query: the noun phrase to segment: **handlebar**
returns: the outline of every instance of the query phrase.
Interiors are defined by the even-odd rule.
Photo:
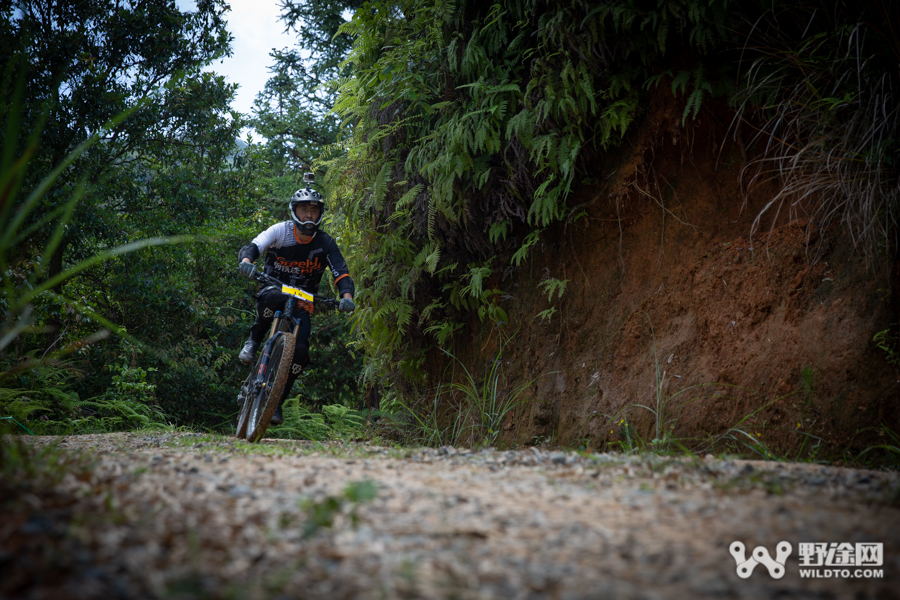
[[[260,271],[256,271],[252,278],[258,282],[275,286],[280,287],[286,284]],[[340,300],[317,294],[312,294],[314,301],[321,303],[330,308],[336,309],[340,305]]]

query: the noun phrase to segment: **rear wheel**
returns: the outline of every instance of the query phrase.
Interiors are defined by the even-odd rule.
[[[257,369],[255,378],[256,382],[252,399],[247,405],[248,409],[247,413],[244,438],[251,442],[256,442],[263,437],[270,423],[271,418],[278,405],[289,375],[293,359],[295,340],[294,335],[284,333],[273,338],[266,346]]]

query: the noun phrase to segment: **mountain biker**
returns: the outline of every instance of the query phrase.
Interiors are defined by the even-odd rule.
[[[253,263],[260,255],[265,255],[264,272],[289,286],[302,289],[310,293],[316,293],[326,265],[330,268],[341,299],[338,309],[344,312],[352,312],[355,307],[353,300],[355,288],[346,263],[334,239],[319,228],[325,209],[325,201],[318,192],[310,188],[312,174],[305,174],[306,188],[297,190],[289,201],[290,220],[277,223],[256,236],[249,245],[243,247],[239,253],[239,271],[250,279],[257,270]],[[257,293],[257,316],[250,330],[250,335],[239,354],[239,360],[248,364],[253,362],[260,344],[271,325],[276,311],[283,310],[288,296],[275,286],[267,286]],[[271,424],[276,425],[283,423],[282,405],[297,378],[309,361],[309,339],[313,307],[311,303],[300,301],[294,313],[301,321],[296,340],[295,350],[289,376],[277,408],[271,419]]]

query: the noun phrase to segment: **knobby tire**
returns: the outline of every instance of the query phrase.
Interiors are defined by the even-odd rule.
[[[262,359],[267,361],[264,385],[250,404],[246,422],[245,439],[251,442],[255,442],[262,439],[269,426],[271,418],[277,407],[288,378],[293,360],[295,345],[295,335],[284,333],[276,338],[271,347],[267,347],[269,354]]]

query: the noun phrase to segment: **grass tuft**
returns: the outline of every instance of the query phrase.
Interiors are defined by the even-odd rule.
[[[741,176],[748,192],[763,182],[779,181],[779,189],[756,216],[752,232],[760,230],[764,217],[769,217],[773,228],[782,213],[797,219],[807,210],[812,222],[823,229],[836,220],[845,225],[855,244],[868,258],[882,251],[886,242],[895,247],[900,217],[900,173],[896,159],[900,127],[900,109],[896,97],[896,73],[885,71],[879,57],[879,36],[867,22],[822,27],[826,12],[807,14],[799,9],[774,9],[766,17],[770,27],[756,27],[748,42],[760,56],[744,70],[745,86],[736,98],[738,119],[755,132],[746,146],[759,149],[760,155],[747,163]],[[809,31],[798,44],[789,31]]]

